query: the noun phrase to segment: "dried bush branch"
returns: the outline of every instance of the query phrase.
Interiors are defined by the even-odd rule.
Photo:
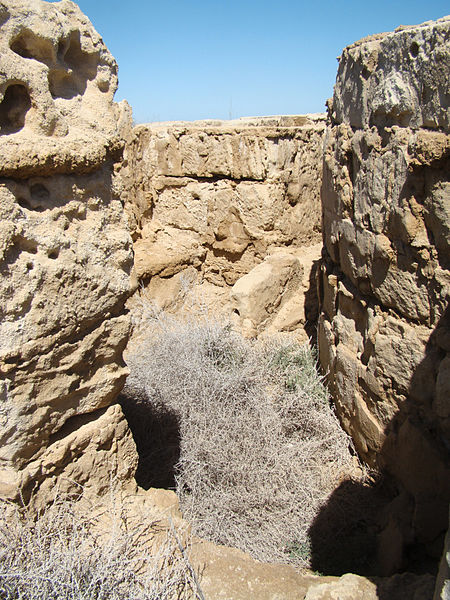
[[[226,326],[204,315],[197,318],[190,315],[184,321],[168,315],[146,303],[140,319],[140,342],[127,358],[131,371],[126,390],[128,412],[132,411],[133,398],[140,398],[140,408],[146,405],[176,416],[179,430],[179,458],[175,468],[176,488],[185,517],[192,523],[195,533],[218,543],[239,547],[259,560],[291,562],[306,566],[310,558],[307,552],[293,552],[294,547],[307,548],[309,527],[320,507],[343,477],[354,468],[349,438],[342,430],[330,405],[328,395],[316,368],[316,360],[310,348],[278,337],[254,341],[246,340]],[[147,430],[136,428],[134,437],[148,440]]]
[[[162,527],[160,522],[143,519],[132,528],[115,509],[95,516],[82,517],[91,512],[81,509],[75,501],[58,499],[37,518],[28,509],[0,501],[0,599],[5,600],[122,600],[167,600],[201,597],[194,571],[187,561],[185,550],[174,527]]]

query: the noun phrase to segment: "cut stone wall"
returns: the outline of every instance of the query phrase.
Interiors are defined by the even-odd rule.
[[[403,494],[397,504],[397,518],[390,521],[388,540],[401,565],[401,554],[410,543],[419,542],[434,556],[439,552],[446,527],[450,494],[449,443],[450,437],[450,160],[448,75],[450,71],[450,17],[368,38],[347,47],[342,54],[325,138],[322,194],[323,212],[324,257],[320,282],[321,312],[319,322],[320,359],[331,385],[342,424],[351,435],[362,458],[393,476]]]
[[[49,500],[51,491],[81,491],[81,485],[100,493],[109,486],[111,476],[131,478],[137,460],[134,443],[119,407],[114,404],[128,372],[121,355],[129,336],[129,319],[124,313],[124,303],[132,291],[130,274],[133,262],[132,243],[122,205],[114,185],[114,163],[121,158],[123,127],[129,118],[126,107],[112,104],[117,82],[117,65],[90,23],[74,3],[64,0],[55,4],[38,0],[0,1],[0,139],[2,150],[0,173],[0,496],[29,499],[30,494]]]
[[[175,306],[183,296],[183,288],[195,283],[197,292],[207,304],[229,312],[239,312],[241,286],[230,295],[230,288],[273,253],[282,250],[288,262],[305,262],[304,279],[299,284],[308,287],[311,264],[320,257],[320,194],[322,139],[325,126],[324,115],[251,118],[234,121],[212,121],[161,123],[136,127],[127,142],[124,165],[121,171],[123,192],[133,234],[136,274],[147,287],[148,294],[166,309]],[[250,335],[260,332],[276,319],[282,306],[286,315],[278,318],[277,329],[292,330],[305,324],[304,306],[285,307],[295,293],[284,294],[284,285],[271,277],[269,268],[263,286],[269,291],[267,305],[257,314],[251,310],[237,319]],[[298,253],[302,248],[315,246],[304,260]],[[245,294],[252,293],[247,284]]]

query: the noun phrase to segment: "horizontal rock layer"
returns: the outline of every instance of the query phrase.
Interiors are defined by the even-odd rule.
[[[124,163],[120,173],[134,241],[136,275],[147,285],[151,297],[158,299],[163,306],[174,304],[180,277],[200,284],[202,296],[215,297],[214,304],[231,306],[228,288],[258,265],[266,257],[280,248],[294,252],[301,247],[317,244],[320,239],[320,191],[322,144],[324,115],[252,118],[233,121],[202,121],[190,123],[178,122],[137,126],[127,142]],[[264,325],[256,314],[248,317],[253,320],[250,329],[259,330]],[[277,297],[284,295],[281,284],[270,293]]]

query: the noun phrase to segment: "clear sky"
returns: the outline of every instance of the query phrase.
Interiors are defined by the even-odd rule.
[[[163,2],[159,0],[78,0],[79,6],[93,23],[119,64],[119,88],[115,100],[127,99],[132,106],[135,121],[186,120],[279,114],[297,114],[323,111],[326,99],[331,96],[337,68],[336,58],[345,46],[369,34],[392,30],[400,24],[414,24],[444,16],[450,12],[449,0],[340,0],[315,2],[300,0],[172,0]]]

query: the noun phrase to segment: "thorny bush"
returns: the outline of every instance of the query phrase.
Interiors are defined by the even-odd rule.
[[[310,559],[307,553],[292,552],[293,546],[308,548],[308,529],[319,509],[339,483],[354,467],[349,438],[342,430],[330,404],[327,391],[317,370],[316,358],[309,346],[301,346],[291,339],[273,337],[250,341],[206,315],[196,317],[187,315],[185,319],[172,317],[147,304],[140,314],[139,334],[127,358],[131,373],[125,390],[127,399],[140,398],[139,403],[176,415],[179,431],[179,459],[175,467],[176,490],[185,516],[191,523],[195,533],[217,543],[238,547],[260,560],[289,562],[306,567]],[[137,441],[146,437],[146,429],[133,431]]]
[[[72,499],[58,498],[36,518],[36,514],[28,509],[4,501],[0,501],[0,599],[5,600],[166,600],[203,597],[198,592],[196,576],[184,553],[180,551],[179,538],[173,528],[161,528],[161,524],[154,520],[143,518],[132,526],[125,523],[114,507],[93,518],[90,510],[80,509],[80,505]],[[143,538],[148,542],[147,546],[142,543]]]

